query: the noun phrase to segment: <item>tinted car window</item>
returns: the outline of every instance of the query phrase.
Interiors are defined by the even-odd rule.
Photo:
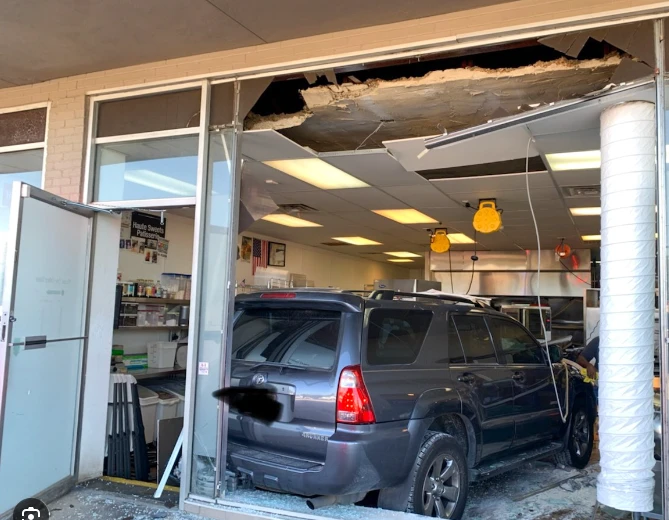
[[[367,359],[369,365],[396,364],[411,364],[416,360],[424,341],[432,319],[432,311],[392,309],[374,309],[370,312],[368,324]]]
[[[475,364],[492,363],[498,363],[493,345],[484,317],[480,316],[471,316],[461,315],[452,317],[455,324],[462,346],[467,363]]]
[[[461,364],[465,363],[465,359],[464,354],[458,333],[452,321],[448,325],[448,362],[451,364]]]
[[[531,336],[518,324],[510,320],[495,318],[491,319],[491,326],[496,345],[500,348],[504,355],[507,364],[544,364],[544,359],[539,347]]]
[[[233,331],[232,359],[256,362],[266,362],[294,366],[328,369],[334,365],[339,338],[341,312],[332,311],[297,309],[246,309],[236,321]]]

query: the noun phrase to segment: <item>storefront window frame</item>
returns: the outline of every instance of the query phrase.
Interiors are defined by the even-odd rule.
[[[51,102],[44,102],[42,103],[36,103],[28,105],[24,105],[0,109],[0,115],[39,109],[46,109],[46,116],[44,138],[43,140],[30,143],[6,146],[0,146],[0,155],[7,153],[35,150],[43,150],[41,174],[41,178],[39,188],[44,190],[46,179],[45,175],[47,160],[47,147],[49,131],[49,121]]]
[[[198,295],[198,277],[202,259],[204,200],[206,187],[203,183],[208,163],[210,99],[211,87],[216,84],[236,82],[235,103],[238,109],[240,80],[252,79],[291,72],[304,72],[322,69],[323,64],[290,65],[280,70],[269,67],[266,71],[225,78],[214,74],[208,79],[179,83],[173,83],[146,89],[122,90],[115,93],[95,95],[89,98],[84,192],[82,203],[103,206],[158,208],[183,205],[196,205],[194,254],[193,294]],[[107,142],[117,142],[195,134],[199,135],[196,197],[183,199],[159,199],[97,203],[93,202],[95,166],[95,146]],[[199,127],[101,138],[95,138],[98,105],[102,101],[198,88],[202,89],[200,123]],[[193,399],[197,370],[197,341],[192,333],[189,343],[189,369],[186,377],[187,389],[184,422],[184,442],[182,457],[185,463],[181,481],[180,509],[184,509],[184,501],[193,499],[198,502],[222,505],[233,505],[232,501],[226,502],[223,487],[215,499],[191,495],[191,452],[194,412]],[[225,485],[225,438],[227,434],[227,423],[223,406],[219,410],[219,438],[217,449],[218,485]],[[231,169],[237,190],[240,177],[239,154],[242,132],[237,109],[233,123],[237,134],[235,144],[236,156]],[[665,264],[665,273],[660,275],[660,301],[665,305],[668,299],[667,268]],[[669,317],[665,316],[661,328],[661,346],[665,355],[669,331]],[[664,146],[658,146],[658,178],[666,175]],[[659,194],[658,215],[664,215],[664,221],[660,216],[659,225],[667,222],[667,202]],[[191,324],[196,331],[200,304],[199,299],[191,308]],[[666,365],[669,370],[669,360],[663,361],[662,380],[663,396],[665,387],[669,388]],[[623,17],[614,22],[602,23],[603,27],[614,26],[635,21],[634,17]],[[553,34],[562,34],[582,28],[577,24],[549,32]],[[669,440],[663,447],[663,467],[669,467]],[[335,60],[331,66],[363,62],[362,57],[349,60]],[[665,246],[661,251],[666,251],[668,236],[660,231],[659,247]],[[666,77],[664,64],[657,62],[657,78]],[[658,120],[657,131],[658,142],[664,143],[664,131]],[[393,58],[387,51],[374,57],[373,62]],[[657,96],[656,101],[663,115],[665,111],[664,98]],[[225,375],[229,367],[224,358],[221,385],[226,382]],[[664,510],[668,511],[669,493],[664,493]],[[662,41],[656,25],[664,20],[656,20],[655,41]],[[669,419],[663,409],[663,425],[668,423]],[[420,55],[421,51],[407,51],[407,55]],[[512,40],[527,38],[527,35],[519,35]],[[436,45],[426,53],[437,52]],[[232,265],[230,275],[234,275],[234,265]],[[227,329],[231,330],[231,316]],[[233,229],[238,225],[236,221],[232,223]],[[45,149],[46,163],[46,143],[42,143]],[[641,18],[648,20],[650,16]]]
[[[197,197],[178,197],[147,199],[110,201],[99,202],[95,201],[96,166],[97,144],[104,144],[151,140],[169,137],[190,136],[201,136],[201,130],[205,125],[202,117],[200,117],[200,125],[194,127],[103,137],[96,137],[99,107],[102,102],[150,96],[156,94],[201,89],[200,107],[202,111],[203,99],[205,94],[203,85],[207,80],[194,82],[184,82],[158,87],[91,96],[88,103],[88,109],[86,151],[84,174],[84,190],[82,196],[82,202],[95,207],[114,208],[165,208],[195,205]],[[202,159],[198,154],[198,165]],[[198,142],[198,153],[201,148]]]

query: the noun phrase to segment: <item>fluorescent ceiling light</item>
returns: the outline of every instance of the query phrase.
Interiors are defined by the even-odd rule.
[[[393,256],[399,258],[419,258],[422,256],[420,255],[415,253],[409,252],[385,252],[384,254],[391,256]]]
[[[414,209],[398,209],[394,210],[373,210],[374,213],[402,224],[416,224],[439,223],[436,220]]]
[[[590,151],[573,152],[563,153],[547,154],[546,158],[552,171],[569,171],[578,170],[599,169],[601,165],[601,155],[599,150],[592,150]]]
[[[601,241],[601,235],[584,235],[581,237],[583,241]]]
[[[460,233],[447,233],[447,237],[452,244],[471,244],[476,242],[469,237],[464,234]]]
[[[601,215],[601,207],[579,207],[577,208],[570,208],[570,211],[573,216],[597,216]]]
[[[360,188],[369,187],[368,184],[337,168],[336,167],[317,158],[310,158],[306,159],[296,159],[284,160],[264,161],[265,164],[295,178],[324,190],[355,188]]]
[[[332,239],[338,241],[353,245],[359,246],[374,245],[383,245],[379,242],[375,241],[362,237],[358,237],[354,236],[355,237],[332,237]]]
[[[299,228],[316,227],[323,227],[319,224],[289,215],[283,214],[273,214],[265,216],[261,219],[273,223],[289,227]]]
[[[192,197],[196,195],[196,186],[192,184],[149,170],[141,169],[143,170],[131,170],[124,172],[124,181],[136,184],[160,191],[175,195]]]
[[[398,258],[394,259],[388,259],[389,262],[398,263],[413,263],[413,260],[411,259],[405,259]]]

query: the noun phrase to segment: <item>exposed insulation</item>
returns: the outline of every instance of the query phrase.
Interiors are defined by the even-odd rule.
[[[314,87],[301,91],[308,109],[295,114],[250,117],[247,121],[247,129],[275,129],[302,145],[318,151],[332,151],[356,149],[383,122],[377,132],[367,140],[363,148],[380,148],[383,140],[434,135],[457,130],[484,123],[491,119],[522,112],[542,104],[579,97],[600,89],[609,84],[622,59],[615,53],[604,59],[576,61],[565,58],[512,69],[486,69],[474,67],[433,71],[420,78],[403,78],[389,81],[372,79],[360,84],[350,83]]]

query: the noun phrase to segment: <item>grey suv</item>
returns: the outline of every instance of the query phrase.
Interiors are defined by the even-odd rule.
[[[232,412],[229,421],[228,468],[258,488],[306,496],[312,509],[326,504],[359,502],[368,492],[378,491],[378,507],[444,518],[461,518],[470,482],[512,469],[526,461],[554,456],[561,462],[581,468],[588,463],[592,450],[595,401],[591,386],[575,376],[569,376],[569,420],[563,425],[558,408],[548,359],[534,337],[517,322],[477,301],[464,297],[436,297],[380,291],[368,299],[341,292],[291,290],[239,296],[236,301],[231,370],[232,385],[272,389],[283,406],[279,421],[269,424]],[[553,364],[561,401],[565,398],[565,366],[559,363]]]

